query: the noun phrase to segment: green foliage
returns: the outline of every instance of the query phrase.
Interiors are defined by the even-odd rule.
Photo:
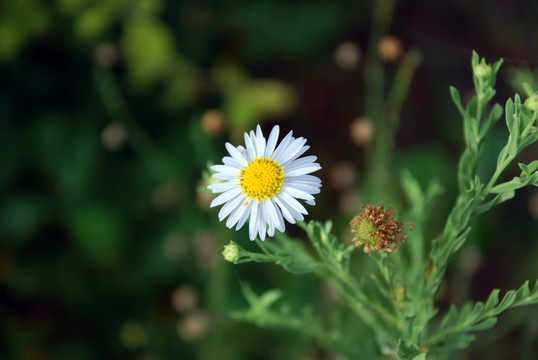
[[[509,291],[502,301],[495,290],[482,307],[454,304],[454,310],[440,313],[438,301],[445,299],[443,259],[452,259],[465,242],[473,219],[536,183],[538,166],[531,148],[536,139],[536,71],[510,69],[505,79],[520,93],[504,106],[491,103],[497,68],[474,55],[473,61],[480,97],[468,103],[467,96],[451,90],[465,125],[466,160],[459,181],[463,197],[445,230],[439,225],[454,193],[453,139],[440,133],[442,140],[432,139],[437,130],[455,129],[450,113],[436,96],[445,83],[440,76],[457,76],[428,44],[414,50],[408,36],[402,39],[406,50],[395,64],[378,56],[378,41],[384,36],[412,25],[425,8],[399,4],[392,0],[330,2],[319,0],[292,3],[280,0],[240,1],[90,0],[7,0],[0,2],[0,282],[0,359],[274,359],[325,358],[337,353],[348,359],[430,359],[450,357],[455,346],[469,344],[473,336],[505,310],[535,302],[535,288]],[[233,141],[260,122],[264,130],[270,121],[308,136],[312,154],[321,158],[323,187],[311,215],[329,221],[304,223],[265,242],[245,242],[244,231],[226,231],[208,205],[212,195],[203,192],[211,176],[199,173],[223,154],[222,142]],[[359,255],[341,233],[353,204],[343,211],[343,202],[358,197],[395,206],[398,219],[416,224],[398,253]],[[535,272],[533,242],[518,242],[517,237],[533,238],[536,226],[520,218],[501,220],[506,233],[515,232],[508,249],[524,246],[525,256],[513,279]],[[348,137],[348,121],[357,116],[367,116],[375,124],[374,141],[366,148],[354,148]],[[340,162],[352,162],[359,179],[342,190],[331,185],[332,170]],[[225,239],[233,239],[242,246],[235,268],[218,257]],[[341,44],[350,42],[358,48],[354,65],[345,69],[335,59]],[[505,126],[505,119],[511,138],[486,155],[489,138]],[[450,56],[450,65],[458,64],[458,56]],[[443,232],[433,247],[430,238]],[[529,32],[534,20],[528,10]],[[391,26],[393,12],[399,26]],[[527,332],[533,334],[531,316]]]
[[[505,115],[509,134],[506,144],[499,154],[496,169],[487,181],[483,182],[477,174],[477,165],[481,158],[484,140],[493,126],[502,117],[502,108],[496,103],[487,111],[494,94],[495,77],[503,61],[490,65],[473,53],[472,64],[476,94],[464,108],[459,93],[454,87],[449,91],[463,119],[465,149],[459,161],[458,174],[459,193],[446,222],[442,236],[433,241],[428,258],[424,244],[424,225],[431,210],[435,198],[441,191],[440,183],[433,181],[425,191],[409,171],[402,171],[402,189],[411,206],[408,213],[417,224],[417,229],[401,252],[388,255],[384,253],[371,255],[379,271],[357,279],[350,269],[350,256],[354,246],[344,246],[331,232],[331,223],[322,224],[318,222],[300,223],[316,252],[315,259],[301,243],[282,234],[277,235],[275,241],[258,242],[263,254],[241,250],[238,262],[272,262],[295,274],[312,273],[335,288],[344,305],[357,317],[358,329],[365,326],[373,334],[378,347],[376,353],[368,353],[368,358],[392,354],[401,359],[448,359],[454,350],[468,347],[474,339],[473,333],[494,327],[499,314],[514,307],[538,303],[538,285],[530,290],[527,281],[520,289],[509,291],[499,302],[499,290],[493,290],[486,302],[468,303],[459,309],[454,304],[435,330],[433,324],[438,310],[434,305],[434,300],[449,262],[469,237],[471,219],[514,197],[516,190],[529,185],[538,186],[538,160],[519,165],[522,174],[509,181],[499,182],[501,175],[523,149],[538,139],[536,124],[537,114],[522,103],[518,95],[506,102]],[[319,325],[311,318],[296,318],[269,308],[272,303],[284,295],[280,292],[269,292],[258,298],[248,289],[244,291],[251,308],[235,314],[236,318],[266,326],[285,326],[315,337],[320,343],[344,354],[350,353],[347,347],[331,348],[332,341],[342,344],[348,343],[355,335],[325,330],[337,338],[319,339]],[[358,352],[365,349],[364,341],[351,349]]]

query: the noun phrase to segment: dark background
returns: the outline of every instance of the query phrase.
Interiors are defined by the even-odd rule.
[[[272,266],[231,265],[223,261],[219,251],[231,239],[249,247],[245,228],[237,233],[227,230],[207,204],[212,199],[197,190],[208,162],[219,162],[224,153],[224,141],[241,142],[243,132],[260,123],[267,134],[273,124],[306,138],[323,169],[318,173],[324,185],[309,218],[335,221],[337,232],[349,237],[346,224],[360,205],[365,151],[350,138],[350,124],[364,113],[364,66],[372,12],[372,1],[164,1],[5,0],[0,5],[0,359],[335,359],[310,340],[282,329],[262,329],[230,320],[227,312],[245,306],[238,282],[250,281],[259,292],[272,287],[295,289],[292,298],[297,304],[318,302],[324,289],[313,279],[288,275]],[[499,75],[496,100],[503,104],[521,80],[534,83],[532,69],[538,66],[538,2],[534,1],[401,1],[396,4],[390,33],[400,39],[404,52],[415,47],[423,55],[402,110],[394,169],[410,168],[423,185],[436,176],[446,188],[432,217],[432,237],[438,234],[455,195],[455,168],[462,147],[461,120],[450,100],[448,85],[456,86],[464,96],[472,92],[470,61],[472,49],[489,60],[506,59]],[[440,307],[467,299],[484,300],[494,286],[506,291],[536,277],[538,270],[538,192],[524,188],[514,199],[476,220],[471,238],[454,260],[438,298]],[[535,359],[538,355],[537,309],[531,307],[508,312],[494,329],[479,335],[467,359]],[[491,169],[507,133],[501,120],[485,147],[484,169]],[[342,64],[337,51],[343,43],[357,47],[358,61]],[[527,163],[537,158],[538,146],[532,145],[518,160]],[[386,63],[387,83],[396,70],[397,61]],[[288,226],[290,233],[302,236],[295,226]]]

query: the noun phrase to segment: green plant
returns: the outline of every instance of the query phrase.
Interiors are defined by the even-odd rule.
[[[425,238],[424,227],[432,210],[433,199],[442,190],[438,182],[434,181],[424,190],[410,172],[403,171],[401,185],[409,206],[407,218],[416,225],[399,251],[373,251],[368,257],[377,267],[376,271],[366,274],[356,274],[351,263],[363,260],[364,255],[352,256],[355,246],[345,244],[331,233],[331,221],[324,224],[317,221],[299,222],[309,241],[308,245],[279,232],[265,242],[257,241],[261,252],[247,251],[233,241],[226,247],[225,258],[237,264],[248,262],[271,262],[294,274],[313,274],[336,291],[339,299],[331,307],[328,315],[317,314],[309,304],[300,312],[285,303],[285,293],[274,289],[258,296],[247,284],[242,287],[249,305],[247,309],[235,311],[232,315],[235,319],[254,323],[260,326],[284,326],[311,336],[322,346],[352,358],[369,359],[385,357],[403,359],[446,359],[451,357],[456,349],[466,348],[474,339],[474,332],[490,328],[495,324],[500,313],[514,307],[538,303],[538,286],[529,287],[528,281],[518,289],[509,291],[500,299],[500,290],[494,289],[485,302],[468,303],[460,307],[452,305],[447,313],[440,315],[434,301],[450,261],[468,238],[473,218],[514,197],[515,191],[529,185],[538,186],[538,159],[528,164],[519,163],[521,174],[508,181],[503,181],[501,176],[523,149],[538,140],[536,93],[527,85],[528,100],[523,102],[518,94],[506,102],[504,113],[509,134],[505,145],[498,155],[496,167],[485,180],[478,175],[477,168],[482,155],[483,145],[492,127],[503,115],[502,106],[490,103],[495,94],[495,79],[503,60],[489,65],[474,52],[471,61],[476,94],[465,107],[461,102],[459,92],[454,88],[450,89],[451,96],[463,119],[465,148],[459,162],[457,177],[459,192],[440,236],[431,242]]]

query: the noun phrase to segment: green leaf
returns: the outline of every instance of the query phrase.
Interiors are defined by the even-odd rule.
[[[489,329],[494,326],[497,322],[497,318],[495,317],[491,318],[489,318],[468,328],[469,331],[480,331]]]
[[[450,93],[453,101],[460,113],[464,118],[466,116],[466,112],[461,102],[461,97],[458,90],[454,87],[450,86]]]
[[[408,360],[421,359],[420,356],[423,355],[418,345],[414,344],[412,344],[408,346],[407,345],[403,339],[400,339],[399,342],[397,351],[397,355],[399,359],[404,360]],[[421,358],[424,359],[424,357]]]
[[[512,199],[515,195],[515,191],[513,190],[508,190],[502,192],[498,194],[492,199],[489,201],[475,207],[474,212],[477,215],[488,211],[493,207],[498,205],[508,200]]]
[[[485,136],[493,126],[501,117],[503,113],[503,108],[499,104],[495,103],[489,114],[488,118],[487,119],[483,125],[480,130],[480,137],[479,135],[480,140],[483,140]]]
[[[401,179],[403,189],[407,199],[411,205],[412,203],[414,207],[422,209],[424,204],[424,195],[417,179],[412,175],[410,171],[405,170],[401,172]]]
[[[525,177],[515,177],[511,180],[507,182],[498,185],[492,188],[490,192],[493,193],[501,193],[505,192],[514,191],[528,185],[534,185],[538,184],[538,172],[534,172],[531,176]]]
[[[505,106],[505,116],[507,127],[509,130],[512,129],[512,125],[514,120],[514,103],[512,99],[508,99]]]
[[[535,95],[533,94],[535,93],[534,91],[529,83],[525,82],[521,84],[527,96]]]
[[[472,53],[471,63],[473,70],[474,68],[474,67],[478,65],[480,61],[480,58],[477,52],[473,50]]]

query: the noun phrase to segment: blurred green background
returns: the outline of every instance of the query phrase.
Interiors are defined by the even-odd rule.
[[[199,191],[208,162],[220,162],[226,141],[242,143],[242,133],[261,123],[266,135],[273,124],[306,138],[323,169],[318,174],[324,185],[316,207],[310,207],[309,219],[333,219],[343,239],[349,239],[347,223],[361,205],[360,185],[365,163],[364,145],[369,141],[369,128],[361,122],[365,105],[364,60],[368,46],[372,9],[372,1],[303,1],[265,0],[255,1],[3,0],[0,9],[0,359],[46,360],[51,359],[338,359],[337,355],[325,352],[309,339],[282,329],[261,329],[229,319],[228,312],[245,306],[239,283],[248,282],[259,292],[275,287],[287,290],[297,308],[306,303],[328,310],[334,301],[329,290],[312,278],[292,276],[271,266],[226,264],[219,253],[230,238],[246,247],[252,246],[244,229],[234,233],[218,222],[216,210],[207,208],[212,197]],[[461,121],[447,94],[450,84],[469,94],[472,90],[470,58],[472,48],[492,61],[502,56],[506,59],[498,84],[498,101],[504,103],[520,80],[533,82],[533,73],[513,70],[538,68],[537,1],[449,1],[442,3],[422,0],[397,2],[388,41],[378,47],[390,80],[404,51],[416,47],[423,55],[402,111],[394,169],[409,168],[423,185],[436,176],[446,189],[432,217],[431,236],[437,235],[454,198],[456,161],[462,148]],[[438,299],[440,307],[467,299],[484,300],[493,287],[509,290],[538,275],[538,191],[526,188],[507,204],[475,221],[472,238],[452,264]],[[496,328],[479,335],[467,359],[538,359],[538,308],[524,308],[502,316]],[[485,171],[493,166],[506,133],[501,121],[486,147]],[[536,144],[522,155],[522,163],[538,158]],[[303,236],[296,226],[286,226],[291,235]]]

